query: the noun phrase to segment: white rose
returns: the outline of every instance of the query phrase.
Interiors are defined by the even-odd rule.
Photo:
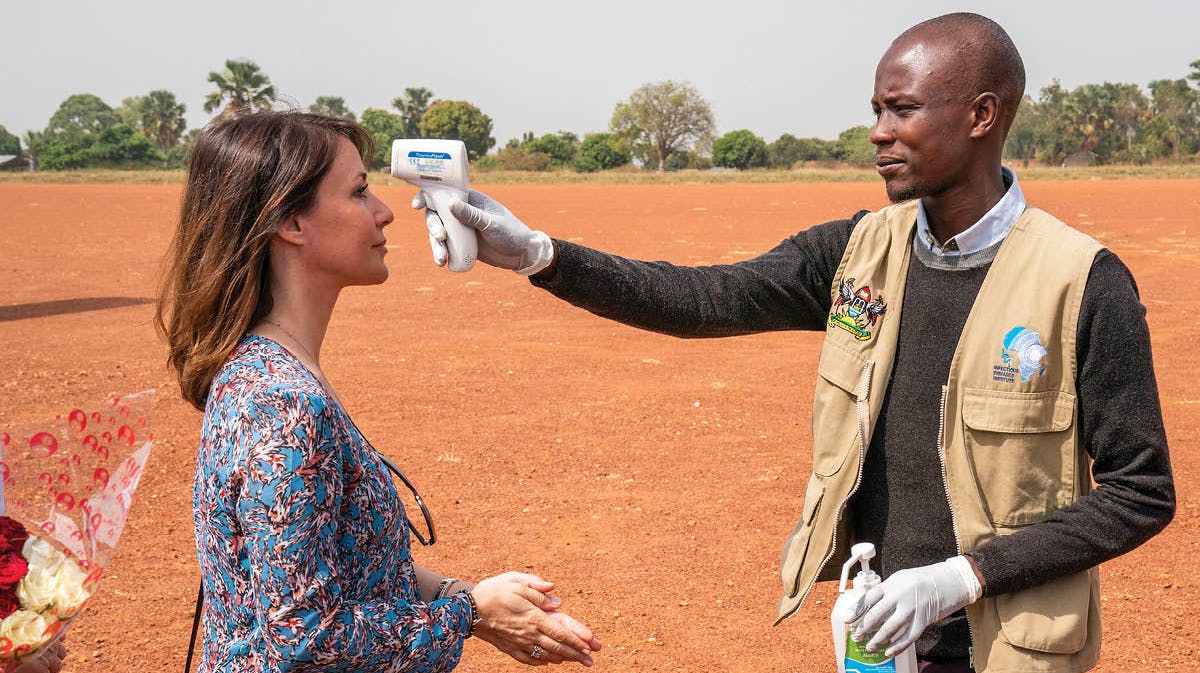
[[[0,621],[0,637],[8,638],[11,642],[14,649],[28,644],[30,651],[35,651],[52,638],[54,633],[49,632],[49,622],[37,613],[22,609],[17,611]]]
[[[54,612],[58,618],[64,620],[76,614],[91,594],[83,586],[86,576],[81,568],[74,560],[67,558],[60,565],[56,578],[58,590],[53,599]]]
[[[27,575],[18,583],[16,592],[22,607],[26,610],[41,613],[47,610],[52,604],[60,588],[57,572],[49,571],[45,568],[31,563]]]
[[[42,538],[31,535],[24,544],[21,552],[31,568],[36,567],[48,570],[53,574],[57,572],[58,566],[65,559],[64,555],[52,546],[49,542]]]

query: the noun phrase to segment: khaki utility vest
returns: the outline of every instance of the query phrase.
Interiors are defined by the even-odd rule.
[[[970,552],[996,536],[1012,533],[1075,501],[1090,489],[1090,464],[1076,424],[1076,332],[1082,295],[1099,243],[1039,210],[1028,207],[1004,240],[985,278],[960,337],[941,399],[940,464],[959,552]],[[868,214],[856,225],[835,276],[832,307],[819,363],[813,414],[813,468],[806,489],[801,519],[785,543],[782,558],[783,597],[778,606],[779,621],[795,613],[817,580],[836,579],[853,541],[844,514],[850,497],[859,487],[865,458],[891,373],[896,349],[917,208],[915,201]],[[1017,593],[983,598],[967,608],[974,668],[981,673],[1078,672],[1093,668],[1100,654],[1100,599],[1097,567]]]

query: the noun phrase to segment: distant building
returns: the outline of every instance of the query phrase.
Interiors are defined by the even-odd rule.
[[[31,170],[31,166],[29,160],[24,157],[17,155],[0,155],[0,171],[8,171]]]

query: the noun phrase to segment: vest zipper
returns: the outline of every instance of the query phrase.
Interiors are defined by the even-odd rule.
[[[944,435],[946,412],[946,404],[948,393],[948,385],[943,385],[939,408],[939,425],[937,439],[937,449],[940,463],[942,479],[947,502],[951,515],[952,526],[957,554],[962,555],[958,524],[955,515],[949,488],[944,447]],[[974,632],[969,617],[967,621],[970,642],[968,648],[969,667],[974,671]]]
[[[785,616],[789,617],[795,613],[803,603],[815,585],[816,579],[836,551],[837,545],[838,525],[845,507],[860,486],[865,463],[865,455],[867,450],[866,433],[870,418],[869,403],[874,361],[867,361],[860,376],[858,387],[859,391],[856,395],[856,412],[859,429],[859,465],[855,481],[851,490],[839,504],[834,523],[832,540],[830,550],[822,560],[808,585],[794,608]]]

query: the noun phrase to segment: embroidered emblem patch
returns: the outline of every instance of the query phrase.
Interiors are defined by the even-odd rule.
[[[878,320],[886,311],[886,306],[881,295],[873,300],[870,287],[866,285],[856,289],[854,287],[855,278],[848,278],[839,285],[839,296],[832,307],[828,325],[839,327],[849,332],[859,341],[866,341],[873,336],[871,331],[876,325]]]
[[[1034,376],[1043,374],[1047,367],[1042,361],[1049,353],[1042,343],[1038,333],[1023,326],[1017,326],[1009,330],[1003,338],[1000,358],[1002,364],[993,366],[993,381],[1004,383],[1012,383],[1017,380],[1026,381]]]

